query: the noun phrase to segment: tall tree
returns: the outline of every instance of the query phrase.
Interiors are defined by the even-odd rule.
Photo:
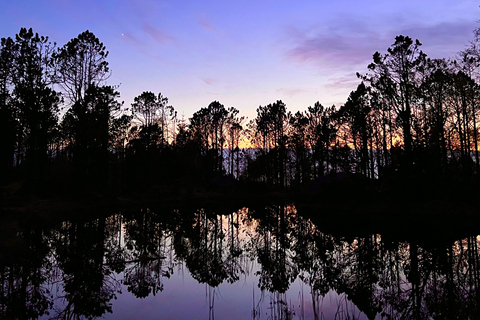
[[[132,110],[134,118],[140,121],[141,125],[147,127],[154,124],[160,118],[158,112],[160,107],[157,98],[153,92],[144,92],[138,96],[134,98],[134,102],[132,104]]]
[[[227,131],[227,143],[230,150],[230,175],[234,176],[234,172],[235,154],[236,156],[236,163],[239,164],[239,143],[241,136],[243,128],[242,124],[246,117],[238,117],[239,110],[233,107],[228,108]],[[238,165],[236,175],[238,179],[239,174]]]
[[[90,179],[96,180],[95,173],[99,167],[91,164],[93,154],[89,151],[93,148],[97,150],[106,148],[105,141],[107,141],[104,128],[108,128],[108,124],[113,115],[112,111],[119,108],[119,104],[114,100],[119,96],[113,87],[106,86],[105,82],[109,76],[109,71],[107,59],[108,53],[105,47],[94,34],[87,30],[65,44],[55,55],[55,60],[57,67],[57,80],[68,99],[70,107],[63,120],[64,126],[70,134],[69,140],[72,142],[73,160],[75,167],[77,185],[81,190]],[[101,137],[94,137],[97,133],[91,125],[92,120],[99,125],[98,130],[102,131]],[[104,167],[106,159],[103,155],[97,163],[100,167]]]
[[[210,119],[210,126],[209,130],[211,143],[214,154],[214,171],[218,173],[222,173],[223,169],[223,152],[224,144],[226,140],[225,135],[225,129],[227,121],[228,112],[224,105],[217,101],[214,101],[208,105],[208,112]]]
[[[476,28],[474,31],[474,39],[466,50],[460,52],[461,60],[458,61],[458,66],[460,70],[471,78],[475,80],[477,85],[480,78],[480,29]],[[479,138],[480,132],[479,132],[477,115],[479,112],[478,104],[476,100],[479,95],[471,94],[469,103],[471,107],[472,135],[477,175],[480,171],[480,157],[478,147],[479,149]]]
[[[13,96],[17,105],[20,128],[17,145],[23,146],[25,153],[25,159],[28,175],[39,188],[44,183],[48,159],[48,146],[53,134],[53,129],[57,122],[58,105],[60,100],[56,92],[49,87],[52,82],[51,68],[54,46],[48,41],[48,37],[40,36],[29,29],[22,28],[16,36],[15,45],[14,75],[13,80],[14,85]],[[20,159],[23,152],[19,151],[17,155]]]
[[[167,145],[169,142],[168,131],[169,123],[169,119],[173,117],[174,113],[174,110],[172,106],[168,105],[168,98],[159,93],[158,96],[151,92],[147,91],[134,98],[134,102],[132,104],[132,111],[134,118],[141,123],[140,129],[145,131],[147,140],[150,140],[153,128],[156,126],[160,141],[158,141],[161,146]]]
[[[107,59],[109,53],[103,43],[91,32],[87,30],[72,39],[66,44],[55,54],[57,70],[57,80],[71,104],[82,103],[88,90],[92,86],[99,86],[103,85],[110,75]]]
[[[254,133],[254,144],[261,145],[260,156],[260,161],[264,158],[273,166],[271,174],[267,174],[266,178],[269,183],[281,188],[285,187],[285,176],[287,154],[286,149],[287,132],[291,115],[286,109],[286,105],[280,99],[274,103],[257,107],[257,116],[252,122],[251,126]]]
[[[428,73],[426,78],[422,85],[422,91],[426,93],[424,95],[427,108],[427,135],[428,161],[427,168],[437,175],[443,176],[446,174],[448,158],[447,139],[448,128],[446,124],[451,112],[448,106],[452,91],[453,75],[452,71],[447,61],[443,59],[436,59],[428,61]]]
[[[290,118],[291,131],[289,134],[289,149],[293,151],[295,155],[293,158],[295,170],[295,181],[297,186],[304,184],[310,180],[310,166],[308,154],[308,149],[310,149],[307,138],[308,132],[308,117],[302,112],[299,111]]]
[[[2,38],[0,45],[0,138],[0,184],[8,182],[11,178],[13,167],[17,127],[16,116],[16,110],[15,106],[12,102],[12,88],[13,66],[15,45],[13,39],[9,37],[10,38]]]
[[[207,108],[202,108],[194,114],[190,120],[189,128],[192,138],[198,142],[202,147],[202,153],[207,156],[207,161],[214,173],[221,174],[223,170],[223,149],[226,142],[227,136],[226,132],[228,120],[228,111],[223,104],[217,101],[212,101]]]
[[[330,149],[336,137],[337,131],[334,121],[334,115],[336,111],[335,107],[325,107],[317,101],[313,107],[308,107],[307,118],[310,120],[307,127],[310,144],[312,147],[313,158],[314,176],[315,177],[321,176],[327,173],[330,165]]]
[[[370,96],[366,87],[363,82],[357,86],[356,90],[351,92],[344,106],[340,110],[340,114],[346,119],[349,124],[353,143],[355,150],[359,155],[361,173],[372,178],[375,174],[369,171],[370,168],[369,163],[369,141],[371,138],[371,123],[369,119],[369,115],[371,110],[370,101]]]
[[[479,90],[478,86],[473,79],[463,72],[460,71],[453,75],[453,112],[455,116],[453,121],[455,124],[456,137],[458,142],[457,147],[459,147],[460,153],[460,162],[464,176],[467,178],[472,174],[473,165],[471,155],[474,144],[472,140],[478,133],[474,132],[476,128],[475,113],[475,106]]]
[[[411,126],[412,128],[412,110],[418,85],[418,70],[422,68],[426,56],[420,49],[421,43],[417,40],[413,41],[409,36],[400,35],[395,38],[395,42],[391,47],[387,49],[387,53],[383,55],[377,52],[373,55],[373,62],[367,67],[373,72],[362,77],[365,80],[370,83],[372,87],[380,91],[387,96],[389,105],[397,115],[397,122],[402,126],[403,143],[405,154],[405,166],[407,170],[410,170],[413,164],[412,151],[413,144]]]

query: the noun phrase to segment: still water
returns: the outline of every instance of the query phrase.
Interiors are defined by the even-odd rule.
[[[0,253],[0,318],[16,319],[230,319],[477,319],[479,315],[480,292],[478,288],[480,277],[479,238],[475,235],[440,247],[384,240],[378,233],[362,237],[339,238],[322,232],[319,226],[298,214],[294,206],[272,206],[258,212],[244,208],[232,213],[217,214],[200,209],[195,212],[161,212],[145,209],[85,222],[66,221],[49,229],[27,228],[2,246]]]

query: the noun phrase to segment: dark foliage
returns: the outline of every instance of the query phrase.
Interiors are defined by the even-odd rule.
[[[31,30],[22,29],[14,38],[2,39],[0,53],[0,181],[3,200],[9,201],[15,194],[50,196],[61,194],[191,194],[205,187],[215,189],[228,180],[222,188],[228,190],[240,184],[244,186],[262,184],[269,190],[305,192],[318,189],[319,184],[338,174],[361,176],[379,181],[377,191],[389,191],[381,188],[396,180],[399,191],[411,181],[430,181],[431,185],[453,183],[476,186],[480,167],[478,145],[479,87],[476,76],[480,59],[476,38],[458,61],[430,59],[420,49],[421,43],[406,36],[398,36],[385,54],[375,53],[367,74],[358,76],[363,80],[342,107],[325,107],[318,102],[304,110],[292,114],[281,100],[258,108],[256,118],[247,123],[238,110],[215,101],[200,109],[188,120],[177,118],[177,113],[162,93],[143,92],[135,98],[130,110],[119,101],[118,87],[106,84],[110,74],[107,49],[95,35],[87,30],[59,48]],[[360,189],[370,183],[357,183]]]

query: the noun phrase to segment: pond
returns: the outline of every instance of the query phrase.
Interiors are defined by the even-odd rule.
[[[302,217],[292,205],[267,207],[256,211],[243,208],[233,212],[213,212],[202,209],[188,212],[143,209],[135,212],[125,212],[89,221],[65,221],[51,228],[28,228],[2,243],[0,251],[0,318],[15,319],[134,319],[432,319],[469,319],[478,318],[480,270],[479,236],[475,235],[445,245],[435,246],[389,240],[379,234],[342,237],[326,234],[311,220]]]

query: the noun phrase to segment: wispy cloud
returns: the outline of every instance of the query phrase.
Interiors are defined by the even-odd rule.
[[[199,15],[197,20],[199,25],[204,28],[209,30],[212,31],[218,32],[218,30],[206,16],[202,14],[203,15]]]
[[[315,30],[315,28],[308,30],[300,30],[296,29],[289,32],[291,47],[286,53],[288,58],[298,63],[312,63],[317,65],[322,68],[341,68],[349,67],[363,63],[371,59],[373,53],[384,43],[384,39],[377,33],[369,31],[363,25],[355,26],[353,24],[345,28],[333,27],[320,30]],[[356,32],[352,33],[353,28]]]
[[[142,30],[148,34],[150,36],[157,42],[160,44],[167,43],[165,42],[175,41],[175,38],[169,35],[164,32],[159,30],[150,24],[145,22],[142,26]]]
[[[298,88],[280,88],[276,90],[276,91],[282,94],[284,94],[290,97],[292,97],[298,94],[305,92],[306,90]]]
[[[381,33],[376,31],[375,27],[354,19],[347,19],[347,24],[344,20],[332,22],[328,27],[322,26],[316,26],[303,30],[292,28],[287,31],[287,39],[291,44],[286,53],[287,58],[297,63],[304,64],[313,64],[322,69],[334,68],[347,70],[357,66],[366,65],[371,62],[373,53],[377,51],[385,53],[387,49],[394,41],[395,36],[400,34],[419,39],[423,43],[422,50],[430,56],[437,58],[443,57],[448,58],[464,48],[470,38],[475,25],[471,22],[460,21],[454,22],[446,22],[428,25],[418,22],[417,24],[391,25],[383,29]]]
[[[122,38],[130,44],[132,44],[136,46],[143,46],[144,44],[144,42],[134,35],[128,32],[124,32],[123,34],[122,32]]]
[[[160,55],[159,56],[158,51],[154,50],[155,46],[150,42],[129,32],[122,33],[122,38],[126,43],[130,47],[148,59],[157,61],[161,63],[165,63],[171,65],[179,65],[178,61],[166,56]]]
[[[460,21],[458,22],[441,23],[430,26],[412,26],[403,28],[400,33],[405,35],[409,35],[413,38],[418,38],[423,45],[422,50],[430,56],[437,58],[447,58],[452,57],[462,50],[464,50],[469,40],[473,39],[473,31],[478,25],[472,21]]]
[[[206,84],[210,86],[212,86],[217,82],[214,79],[210,78],[201,78],[202,81]]]
[[[333,89],[338,90],[347,89],[354,90],[356,87],[361,81],[361,80],[357,78],[354,74],[341,76],[335,77],[330,77],[323,86],[324,88],[329,89]]]

